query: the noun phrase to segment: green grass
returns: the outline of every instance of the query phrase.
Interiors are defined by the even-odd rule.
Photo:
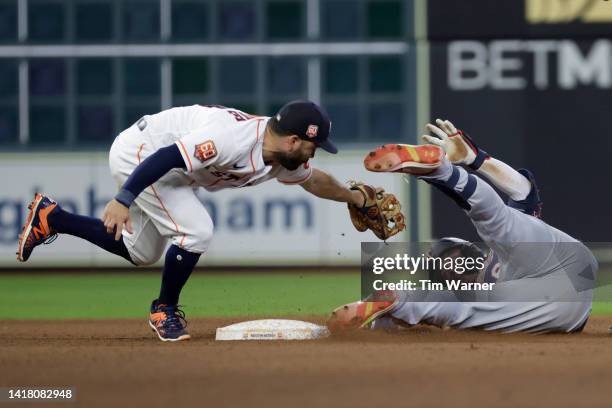
[[[612,285],[607,282],[603,282],[603,279],[601,279],[602,283],[598,281],[599,286],[595,288],[594,295],[593,310],[593,314],[598,315],[612,315]],[[606,274],[600,272],[599,278],[609,276],[609,271],[606,271]]]
[[[196,274],[192,276],[183,292],[181,300],[189,317],[263,316],[270,317],[289,315],[315,315],[326,314],[336,306],[359,299],[360,293],[360,280],[358,274],[342,273],[271,273],[267,274],[253,273],[240,273]],[[158,293],[160,281],[159,274],[150,273],[36,274],[23,273],[18,275],[0,275],[0,319],[66,319],[141,318],[147,313],[150,302]],[[612,302],[597,301],[593,306],[593,314],[612,315]],[[599,299],[612,299],[612,295],[606,296],[610,291],[607,286],[605,296],[600,293]]]
[[[360,293],[359,274],[335,273],[272,273],[268,274],[252,273],[238,274],[229,272],[214,274],[196,274],[191,277],[182,294],[181,301],[189,317],[223,316],[266,316],[326,314],[336,306],[359,299]],[[141,317],[147,313],[151,300],[158,295],[161,275],[144,273],[132,274],[57,274],[53,275],[24,273],[19,275],[0,275],[0,319],[67,319],[80,318],[85,319]]]
[[[593,309],[592,313],[595,315],[612,315],[612,302],[608,301],[604,302],[602,301],[597,301],[593,302]]]

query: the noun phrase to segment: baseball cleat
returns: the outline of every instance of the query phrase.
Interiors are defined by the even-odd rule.
[[[367,327],[371,323],[379,317],[383,316],[393,308],[397,301],[396,296],[391,291],[381,292],[376,294],[376,301],[359,301],[344,305],[337,308],[333,311],[327,322],[328,328],[332,331],[336,331],[354,329]]]
[[[445,153],[441,147],[434,145],[420,145],[390,144],[381,146],[367,154],[364,160],[364,165],[367,170],[375,172],[389,172],[404,173],[416,175],[424,175],[432,172],[439,167],[443,158]]]
[[[189,340],[191,338],[186,329],[187,323],[184,312],[177,305],[173,306],[169,306],[164,304],[158,304],[156,299],[151,304],[151,310],[148,323],[152,330],[156,333],[160,340],[167,342],[173,342],[185,340]]]
[[[41,244],[48,244],[54,241],[57,237],[57,232],[50,227],[47,219],[49,214],[57,207],[57,203],[48,197],[36,192],[34,199],[29,205],[29,212],[25,224],[19,237],[18,250],[16,253],[18,261],[25,262],[29,259],[34,248]]]

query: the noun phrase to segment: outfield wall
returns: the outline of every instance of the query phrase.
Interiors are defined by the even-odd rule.
[[[297,186],[285,186],[273,180],[258,186],[211,193],[201,190],[199,196],[215,222],[215,235],[209,253],[201,260],[201,265],[236,265],[240,266],[261,265],[358,265],[360,257],[360,241],[377,240],[371,232],[359,233],[351,225],[346,205],[316,198]],[[49,267],[54,266],[99,267],[126,266],[126,261],[106,253],[79,239],[63,235],[51,245],[37,248],[31,260],[24,264],[17,263],[15,256],[19,231],[27,213],[27,206],[35,191],[41,191],[51,195],[67,210],[99,218],[106,203],[115,193],[116,187],[109,173],[106,153],[47,153],[43,154],[6,154],[0,156],[0,185],[12,187],[0,193],[0,267]],[[404,203],[408,203],[408,185],[398,176],[368,173],[363,169],[362,160],[365,151],[348,151],[334,157],[323,154],[314,160],[313,165],[332,173],[341,181],[356,179],[385,186],[387,190],[398,194]],[[408,236],[402,235],[394,240],[406,240]]]

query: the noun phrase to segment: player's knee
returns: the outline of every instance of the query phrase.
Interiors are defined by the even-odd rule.
[[[206,231],[202,230],[199,234],[187,235],[176,238],[172,240],[172,243],[187,251],[194,253],[201,254],[207,252],[209,246],[212,239],[212,231]]]
[[[200,254],[207,252],[212,239],[213,233],[212,223],[205,223],[205,222],[192,226],[182,234],[172,237],[171,243],[189,252]]]
[[[213,222],[208,213],[203,209],[196,218],[200,221],[191,225],[190,225],[188,229],[183,230],[183,234],[172,237],[172,243],[189,252],[200,254],[207,252],[213,237]]]
[[[131,246],[128,245],[128,249],[129,255],[133,263],[137,266],[147,266],[156,263],[161,257],[164,251],[166,244],[166,240],[158,240],[153,242],[149,241],[145,246],[143,242],[139,245]]]
[[[162,252],[157,253],[153,253],[143,254],[144,253],[135,254],[131,253],[130,256],[134,264],[138,266],[148,266],[153,264],[157,262],[161,258]]]

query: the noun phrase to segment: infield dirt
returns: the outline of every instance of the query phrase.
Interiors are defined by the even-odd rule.
[[[0,325],[0,386],[68,386],[76,388],[77,404],[60,404],[56,406],[103,407],[272,407],[405,407],[612,407],[612,336],[606,333],[612,317],[592,317],[583,333],[571,335],[504,335],[494,333],[447,331],[426,327],[414,328],[400,334],[364,332],[349,336],[334,336],[328,339],[304,342],[214,342],[214,332],[217,327],[245,319],[192,319],[189,325],[194,340],[175,344],[161,343],[149,330],[143,320],[49,321],[3,321]],[[45,403],[34,403],[33,407],[50,406]],[[303,319],[307,320],[321,322],[322,318]]]

